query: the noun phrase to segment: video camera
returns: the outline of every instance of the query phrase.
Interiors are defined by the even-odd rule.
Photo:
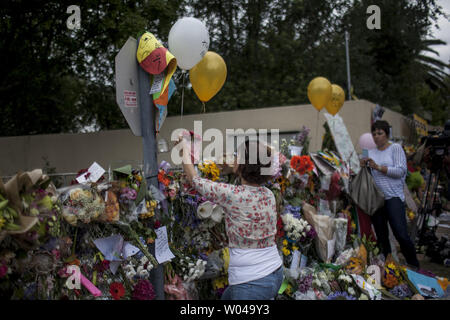
[[[429,150],[428,156],[425,162],[427,162],[428,166],[432,171],[436,171],[442,167],[444,157],[449,154],[450,140],[450,120],[447,120],[443,131],[429,131],[429,135],[423,139],[425,143],[425,148]]]

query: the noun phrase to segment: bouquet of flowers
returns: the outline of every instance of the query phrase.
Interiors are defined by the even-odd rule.
[[[313,227],[305,220],[301,218],[296,218],[292,213],[286,213],[280,216],[284,224],[284,229],[286,233],[287,238],[292,241],[303,244],[310,244],[315,237],[316,233]]]
[[[103,199],[97,191],[94,185],[75,185],[70,187],[64,188],[58,190],[60,193],[59,198],[62,204],[62,215],[67,223],[73,226],[77,226],[77,222],[81,222],[87,224],[96,219],[105,211],[105,203]]]
[[[220,175],[220,171],[218,167],[214,161],[210,160],[205,160],[204,162],[199,164],[198,167],[204,178],[214,181],[220,180],[219,179]]]

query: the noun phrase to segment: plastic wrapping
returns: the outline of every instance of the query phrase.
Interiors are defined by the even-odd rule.
[[[105,202],[98,192],[89,185],[81,184],[83,185],[74,185],[69,187],[58,189],[59,197],[62,204],[62,215],[66,222],[75,227],[79,221],[86,224],[98,219],[98,217],[105,211]]]
[[[340,255],[344,249],[346,243],[347,231],[347,219],[339,218],[335,219],[334,218],[335,232],[336,239],[335,248],[335,253],[336,255]]]

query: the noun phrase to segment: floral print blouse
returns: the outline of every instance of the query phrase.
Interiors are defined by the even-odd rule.
[[[275,197],[271,191],[264,187],[255,187],[244,185],[239,186],[223,183],[214,182],[197,176],[193,178],[193,186],[199,193],[210,201],[215,203],[223,207],[225,212],[225,224],[230,248],[252,249],[269,247],[275,245],[276,224],[277,218]]]

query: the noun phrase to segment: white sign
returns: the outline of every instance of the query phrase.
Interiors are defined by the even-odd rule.
[[[354,148],[351,138],[343,121],[341,117],[337,113],[334,117],[330,114],[326,113],[324,115],[326,119],[335,143],[337,149],[340,155],[342,160],[350,164],[352,170],[357,174],[360,170],[360,166],[359,159]]]
[[[291,264],[290,269],[294,271],[299,267],[300,259],[300,252],[298,250],[294,250],[293,253],[292,260]]]
[[[116,96],[116,101],[131,130],[135,136],[142,136],[141,127],[139,96],[139,88],[138,69],[139,67],[136,56],[137,46],[137,40],[131,37],[129,37],[127,41],[116,56],[115,59],[115,74]]]
[[[105,172],[105,171],[98,163],[94,162],[89,168],[87,172],[76,178],[78,182],[78,183],[83,184],[89,182],[97,182],[100,178]]]
[[[155,230],[157,237],[155,240],[155,256],[159,264],[169,261],[175,257],[171,251],[170,250],[168,243],[167,231],[165,226],[155,229]]]

